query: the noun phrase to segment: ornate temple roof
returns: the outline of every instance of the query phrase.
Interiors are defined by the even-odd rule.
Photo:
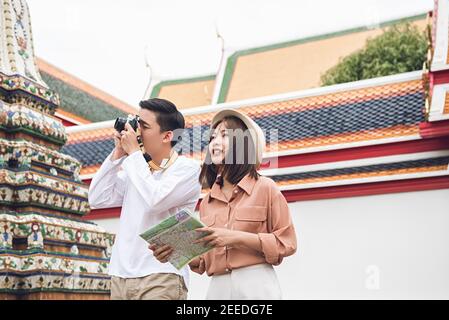
[[[184,156],[202,159],[207,140],[194,140],[193,136],[206,133],[213,115],[222,108],[236,108],[253,118],[265,132],[268,139],[260,174],[272,177],[289,201],[327,197],[349,196],[408,190],[420,190],[448,185],[449,143],[444,136],[449,134],[448,124],[441,120],[449,119],[448,76],[445,71],[448,67],[447,21],[432,22],[444,31],[434,31],[435,37],[443,39],[434,43],[435,55],[443,57],[438,61],[437,56],[433,59],[431,69],[400,74],[336,85],[267,95],[260,97],[206,105],[181,110],[186,119],[185,136],[177,147]],[[62,151],[78,159],[82,162],[81,178],[88,182],[113,148],[113,120],[68,128],[68,141]],[[272,46],[253,51],[243,51],[235,55],[233,59],[272,52],[284,47]],[[229,69],[229,65],[223,66],[216,79],[215,88],[220,90],[224,82],[233,80],[222,78]],[[116,216],[120,212],[113,208],[95,211],[95,216]],[[426,24],[424,14],[410,18],[422,29]],[[171,85],[167,81],[154,89],[152,96],[159,96],[158,92]],[[291,49],[308,43],[299,41],[284,46]],[[243,62],[235,60],[233,65],[236,69]],[[447,10],[445,3],[439,11]],[[371,32],[368,30],[357,30],[353,32]],[[237,76],[235,70],[228,75]],[[324,37],[318,40],[325,40],[333,37]],[[346,36],[340,33],[332,36]],[[247,84],[255,82],[247,80]]]
[[[152,89],[150,97],[157,97],[167,99],[171,101],[180,109],[185,109],[197,106],[209,105],[212,101],[215,83],[215,75],[206,75],[204,76],[194,77],[182,79],[166,80],[157,83]]]
[[[321,74],[322,74],[339,62],[339,58],[355,52],[363,47],[367,39],[380,35],[385,28],[406,21],[410,22],[423,31],[427,24],[426,13],[383,22],[373,27],[362,26],[340,31],[287,41],[263,46],[236,50],[226,49],[223,54],[222,61],[222,66],[216,75],[184,79],[175,79],[165,80],[155,84],[150,96],[169,99],[181,108],[201,106],[285,93],[319,87]]]
[[[421,139],[418,126],[424,121],[425,96],[422,78],[422,71],[409,73],[302,91],[286,94],[186,110],[182,110],[186,119],[186,132],[193,141],[194,130],[206,131],[214,113],[223,108],[236,108],[252,117],[267,134],[267,150],[264,159],[309,154],[326,151],[415,140]],[[431,154],[418,161],[412,161],[408,158],[391,158],[361,166],[355,163],[333,164],[324,169],[319,167],[305,170],[303,166],[293,167],[279,171],[262,170],[263,174],[269,175],[282,186],[322,182],[384,176],[395,174],[425,172],[440,168],[448,163],[447,155]],[[82,161],[81,176],[88,179],[98,168],[113,148],[113,140],[109,137],[113,134],[112,121],[68,129],[68,142],[62,151]],[[193,150],[204,149],[207,140],[202,142],[196,141]],[[270,134],[272,129],[277,129],[277,140],[270,144]],[[198,152],[184,154],[189,157],[202,157]],[[179,145],[181,154],[188,146],[184,142]]]
[[[119,116],[123,116],[129,113],[135,113],[137,109],[101,90],[70,74],[50,64],[42,59],[37,58],[36,63],[42,77],[45,81],[60,97],[60,105],[58,110],[62,119],[66,116],[72,120],[78,121],[82,123],[95,122],[113,119]]]
[[[434,122],[449,120],[449,77],[446,72],[449,68],[449,3],[446,1],[439,1],[437,9],[435,12],[434,27],[434,53],[432,62],[430,69],[432,72],[430,81],[433,90],[429,113],[429,121]]]

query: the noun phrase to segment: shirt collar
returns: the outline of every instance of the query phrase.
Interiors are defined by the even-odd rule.
[[[163,167],[166,165],[169,160],[169,158],[164,158],[161,162],[160,166]]]
[[[213,184],[211,189],[210,194],[211,197],[224,202],[227,202],[227,200],[221,190],[221,186],[222,184],[220,182],[221,176],[219,175],[218,174],[216,180]]]
[[[248,174],[244,176],[237,185],[239,187],[245,191],[248,195],[251,195],[253,189],[256,182],[257,181],[253,178]]]
[[[249,174],[243,177],[237,185],[237,186],[243,190],[249,195],[251,195],[253,189],[256,182],[255,178],[250,177]],[[211,197],[224,202],[228,202],[221,190],[220,184],[219,184],[217,180],[215,181],[211,189],[210,194]]]

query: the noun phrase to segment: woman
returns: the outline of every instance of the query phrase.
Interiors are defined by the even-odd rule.
[[[235,110],[227,109],[217,112],[212,121],[210,142],[200,176],[200,183],[210,188],[210,192],[203,199],[200,206],[200,219],[208,226],[197,230],[199,232],[207,232],[208,235],[197,240],[198,243],[211,244],[215,248],[189,263],[191,270],[200,274],[205,272],[212,277],[206,299],[281,299],[281,290],[273,266],[281,263],[284,257],[291,255],[297,250],[296,237],[287,202],[274,181],[269,178],[260,176],[257,171],[262,161],[262,153],[265,146],[265,138],[259,126],[247,116]],[[161,262],[167,262],[173,248],[166,246],[158,248],[150,246],[155,257]]]

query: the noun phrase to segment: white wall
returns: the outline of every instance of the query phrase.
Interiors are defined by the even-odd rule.
[[[299,252],[294,256],[285,260],[277,270],[286,298],[297,299],[382,299],[449,298],[449,190],[438,190],[407,193],[313,201],[299,202],[291,205],[292,212],[299,237]],[[378,280],[378,285],[376,290],[376,276]]]
[[[110,218],[106,219],[90,220],[102,227],[109,232],[116,234],[118,234],[117,233],[119,229],[119,218]]]
[[[298,236],[299,250],[294,256],[286,258],[282,264],[276,268],[285,299],[408,299],[449,299],[449,189],[348,198],[297,202],[290,205]],[[189,299],[201,299],[205,297],[209,281],[206,275],[201,276],[191,273]],[[116,231],[117,222],[112,219],[96,221],[110,231]]]

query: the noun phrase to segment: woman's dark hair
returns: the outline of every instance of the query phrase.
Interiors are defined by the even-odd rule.
[[[229,144],[232,150],[228,150],[228,153],[223,161],[223,169],[221,173],[223,178],[227,180],[232,184],[236,184],[244,177],[248,174],[251,177],[257,180],[260,175],[257,171],[256,162],[250,158],[255,156],[255,146],[253,141],[249,135],[241,136],[248,129],[242,120],[234,116],[229,116],[217,123],[211,128],[209,144],[211,142],[213,133],[220,123],[224,122],[226,128],[232,130],[232,134],[228,136],[231,139]],[[217,166],[211,161],[211,156],[209,150],[209,146],[207,146],[205,161],[204,161],[199,178],[199,181],[203,187],[211,188],[216,181],[218,170]],[[238,145],[238,143],[244,141],[244,146]],[[238,157],[243,159],[243,161],[237,161]],[[241,153],[243,149],[244,154]]]
[[[167,100],[158,98],[152,98],[150,99],[141,101],[139,105],[141,108],[149,110],[155,113],[156,117],[156,121],[160,127],[160,132],[169,131],[176,131],[172,141],[170,142],[173,148],[179,140],[182,135],[182,131],[185,127],[185,122],[184,117],[181,112],[178,111],[175,105],[171,102]]]

